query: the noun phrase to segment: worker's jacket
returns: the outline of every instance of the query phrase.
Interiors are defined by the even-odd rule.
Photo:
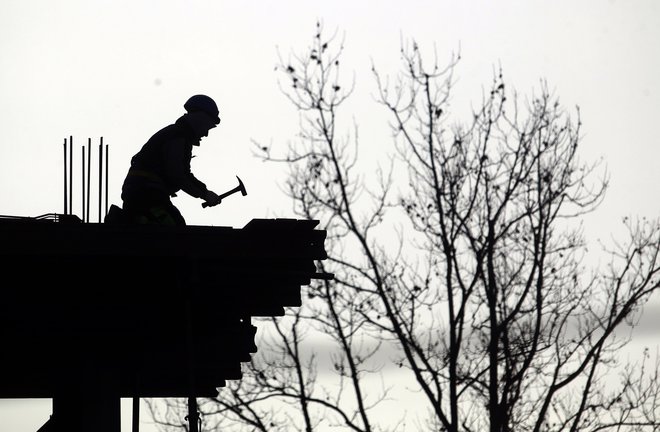
[[[200,139],[194,132],[184,115],[173,124],[162,129],[152,136],[137,154],[132,158],[129,172],[124,182],[122,194],[123,198],[158,195],[162,194],[167,200],[177,192],[181,190],[194,197],[199,198],[204,197],[207,192],[207,186],[192,174],[190,165],[192,156],[192,147],[199,145]]]

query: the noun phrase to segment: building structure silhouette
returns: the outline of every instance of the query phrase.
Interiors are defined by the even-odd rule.
[[[197,430],[195,397],[214,397],[227,380],[241,379],[241,362],[247,362],[256,350],[254,316],[283,316],[285,308],[301,306],[301,287],[316,279],[332,278],[331,274],[317,272],[314,261],[326,259],[325,231],[317,229],[318,221],[290,219],[254,219],[240,229],[228,227],[131,225],[83,222],[73,214],[51,214],[38,217],[0,217],[1,261],[5,279],[0,312],[0,339],[4,346],[0,362],[0,398],[53,398],[53,414],[40,431],[97,432],[120,432],[120,398],[187,397],[190,402],[190,431]]]

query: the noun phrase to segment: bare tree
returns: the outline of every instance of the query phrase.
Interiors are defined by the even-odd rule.
[[[566,111],[544,83],[526,102],[511,89],[498,71],[467,123],[451,120],[449,103],[458,56],[442,67],[436,62],[428,66],[417,44],[401,50],[402,72],[391,84],[373,67],[379,103],[390,115],[397,157],[393,165],[407,167],[407,187],[394,191],[394,170],[377,171],[374,179],[358,171],[357,133],[338,134],[338,111],[353,89],[339,76],[342,47],[336,36],[325,38],[319,23],[310,49],[285,61],[278,68],[285,78],[282,90],[301,115],[300,135],[285,157],[273,157],[271,149],[257,144],[263,158],[291,166],[286,188],[298,216],[320,220],[328,233],[329,258],[323,270],[335,273],[335,280],[311,285],[302,307],[285,320],[273,320],[273,337],[258,343],[260,352],[272,351],[271,357],[255,357],[241,382],[230,384],[222,399],[212,400],[207,417],[253,426],[253,430],[318,430],[329,417],[332,423],[357,432],[403,428],[373,414],[373,408],[384,401],[388,391],[370,392],[364,387],[365,374],[380,372],[373,359],[383,345],[397,349],[392,362],[409,371],[409,383],[426,401],[423,429],[454,431],[579,431],[660,429],[658,362],[646,354],[635,364],[624,363],[618,355],[630,340],[629,326],[636,322],[646,301],[658,288],[660,228],[656,221],[627,222],[629,236],[609,250],[610,266],[591,269],[584,262],[588,254],[580,225],[582,216],[597,209],[605,193],[608,178],[599,165],[581,162],[578,151],[582,138],[579,110]],[[321,385],[319,357],[304,347],[303,328],[326,334],[334,348],[332,386]],[[405,215],[406,225],[391,222]],[[402,389],[391,389],[400,398]]]
[[[524,108],[515,92],[508,91],[499,72],[468,126],[447,126],[445,118],[453,68],[425,67],[420,49],[414,45],[402,53],[405,71],[391,92],[376,73],[382,103],[392,114],[400,154],[409,166],[411,188],[401,201],[417,231],[423,234],[428,273],[422,280],[414,270],[406,280],[387,281],[397,288],[377,293],[390,321],[386,327],[400,341],[406,362],[434,408],[434,421],[447,430],[591,430],[606,427],[601,412],[619,408],[627,413],[611,426],[629,424],[655,426],[656,405],[649,413],[646,397],[632,397],[629,391],[640,386],[644,377],[627,375],[616,394],[605,392],[605,379],[617,360],[617,352],[629,341],[614,332],[638,310],[658,287],[658,236],[657,225],[633,226],[626,247],[619,249],[609,270],[588,278],[581,263],[584,245],[580,230],[572,222],[596,208],[604,194],[606,179],[594,179],[596,165],[587,165],[578,160],[581,125],[579,110],[571,117],[544,85]],[[649,384],[657,391],[657,382],[652,375]],[[614,404],[626,395],[625,407]]]

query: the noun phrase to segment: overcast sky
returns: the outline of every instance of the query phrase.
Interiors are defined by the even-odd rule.
[[[453,98],[456,120],[468,113],[467,108],[489,82],[494,68],[501,64],[508,84],[527,95],[544,78],[566,107],[581,106],[584,136],[582,154],[585,159],[603,158],[611,177],[611,188],[596,217],[588,219],[587,234],[595,238],[617,230],[623,215],[656,217],[660,214],[657,123],[660,119],[660,1],[598,1],[562,0],[404,1],[249,1],[1,0],[0,9],[0,214],[30,216],[63,211],[62,143],[65,137],[73,136],[77,158],[82,144],[92,138],[95,159],[100,136],[110,147],[110,203],[120,204],[119,191],[131,157],[152,134],[184,113],[182,105],[189,96],[204,92],[218,101],[222,123],[204,139],[192,163],[195,174],[217,193],[234,187],[236,174],[242,178],[249,196],[228,198],[221,206],[202,210],[199,201],[182,196],[174,199],[189,223],[241,227],[254,217],[292,217],[289,204],[279,192],[276,180],[281,179],[285,167],[265,165],[251,155],[251,139],[283,148],[296,132],[297,116],[277,87],[277,49],[284,55],[305,48],[313,37],[316,20],[321,20],[329,34],[336,30],[345,40],[344,72],[349,80],[355,73],[356,85],[350,107],[369,157],[392,150],[384,112],[370,100],[375,89],[370,70],[372,62],[384,74],[396,74],[402,40],[415,39],[422,47],[435,48],[441,61],[460,48],[462,59],[456,70],[457,81]],[[49,405],[0,401],[0,422],[15,432],[33,432],[48,417]],[[76,187],[74,213],[80,214],[81,199]],[[74,174],[79,185],[80,163],[76,158]],[[92,220],[97,218],[95,197],[92,203]]]

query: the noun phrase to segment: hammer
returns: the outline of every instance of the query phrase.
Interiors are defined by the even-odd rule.
[[[226,197],[240,191],[243,196],[247,195],[247,193],[244,185],[240,178],[236,176],[238,180],[239,184],[238,186],[231,190],[220,195],[219,194],[218,200],[214,203],[210,203],[206,202],[202,203],[202,207],[214,206],[220,204],[221,201]]]

